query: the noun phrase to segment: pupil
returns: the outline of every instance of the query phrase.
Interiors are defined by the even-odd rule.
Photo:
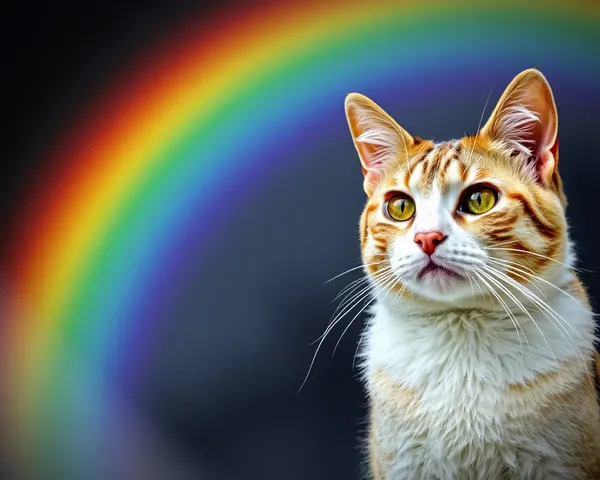
[[[401,200],[400,203],[400,209],[401,213],[404,213],[405,208],[405,204],[404,200]]]
[[[481,195],[480,193],[476,193],[475,196],[475,201],[479,204],[477,205],[481,206]]]

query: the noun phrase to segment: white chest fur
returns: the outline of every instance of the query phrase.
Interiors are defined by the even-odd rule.
[[[385,457],[385,479],[422,478],[534,478],[560,478],[568,473],[556,458],[551,444],[546,441],[547,425],[536,427],[534,414],[508,394],[510,385],[532,381],[537,375],[555,371],[567,362],[576,362],[584,369],[583,358],[588,356],[593,342],[593,315],[572,298],[559,293],[548,300],[553,314],[531,311],[531,318],[521,312],[514,311],[519,330],[504,311],[486,307],[422,313],[395,311],[388,305],[380,303],[374,307],[363,354],[365,374],[374,412],[375,432]],[[578,378],[560,378],[561,389]],[[507,473],[506,466],[518,468],[519,473],[512,476]],[[545,458],[544,470],[539,470],[540,458]]]

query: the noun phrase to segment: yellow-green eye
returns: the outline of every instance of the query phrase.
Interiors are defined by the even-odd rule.
[[[388,200],[386,204],[386,212],[389,218],[398,221],[406,221],[412,218],[415,212],[415,204],[412,199],[404,195],[395,195]]]
[[[462,200],[459,209],[464,212],[477,215],[482,214],[490,210],[496,203],[498,195],[496,191],[488,187],[480,186],[468,190]]]

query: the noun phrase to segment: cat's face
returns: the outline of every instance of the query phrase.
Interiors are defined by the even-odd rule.
[[[362,162],[368,201],[362,216],[360,231],[363,261],[374,283],[389,295],[400,295],[447,302],[476,297],[496,291],[507,295],[519,287],[515,284],[528,285],[552,278],[567,259],[567,236],[562,189],[557,170],[557,128],[556,111],[549,86],[540,72],[529,70],[516,77],[504,94],[490,119],[478,135],[436,144],[411,136],[368,98],[354,94],[349,96],[345,104],[351,131]]]

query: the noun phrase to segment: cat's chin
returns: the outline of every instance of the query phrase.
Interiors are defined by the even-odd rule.
[[[454,272],[441,269],[428,272],[424,275],[419,275],[411,279],[406,281],[406,287],[416,294],[427,299],[445,302],[471,298],[473,294],[471,284],[468,279],[459,275]]]

